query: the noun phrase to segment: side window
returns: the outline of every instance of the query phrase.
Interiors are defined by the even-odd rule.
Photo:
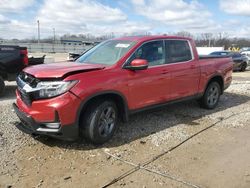
[[[170,63],[183,62],[188,61],[192,59],[192,55],[190,47],[188,41],[178,40],[167,40],[165,41],[166,51],[166,63]]]
[[[165,61],[164,46],[163,41],[153,41],[144,44],[134,52],[134,53],[129,60],[129,62],[133,61],[135,59],[144,59],[148,61],[150,67],[151,66],[160,65],[165,63]]]

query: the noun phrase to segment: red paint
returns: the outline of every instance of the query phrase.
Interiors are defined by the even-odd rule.
[[[180,37],[168,36],[148,36],[144,37],[126,37],[118,40],[133,40],[137,44],[115,64],[111,66],[70,63],[63,63],[40,65],[27,68],[24,71],[38,78],[58,78],[63,76],[72,71],[77,73],[68,76],[63,80],[78,80],[79,82],[68,92],[60,96],[50,99],[34,101],[30,107],[25,105],[17,92],[17,104],[20,109],[33,117],[36,121],[43,122],[53,121],[55,118],[55,110],[58,111],[62,126],[75,123],[77,111],[80,107],[81,102],[85,101],[90,97],[100,92],[115,91],[122,94],[126,100],[129,110],[133,110],[181,98],[203,93],[209,80],[217,75],[222,77],[225,85],[230,84],[232,79],[232,66],[231,59],[227,58],[213,59],[199,59],[195,45],[192,39]],[[150,67],[144,70],[132,71],[121,67],[130,56],[142,43],[158,39],[173,39],[188,40],[192,46],[194,59],[190,62],[180,63],[166,64]],[[135,61],[136,65],[143,65],[146,61]],[[76,72],[82,70],[86,72]]]
[[[28,66],[28,50],[26,49],[24,50],[20,50],[20,54],[22,55],[24,65],[27,66]]]
[[[85,64],[84,66],[81,64],[77,63],[61,62],[63,63],[58,63],[46,64],[36,65],[36,67],[28,67],[24,70],[37,78],[58,78],[62,77],[69,72],[80,71],[80,70],[87,71],[95,69],[101,69],[105,67],[102,65]]]
[[[136,59],[131,62],[131,66],[135,67],[148,66],[148,62],[146,60],[142,59]]]

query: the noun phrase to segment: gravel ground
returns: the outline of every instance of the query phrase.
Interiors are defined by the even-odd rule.
[[[122,123],[113,139],[108,143],[100,147],[95,147],[82,140],[73,143],[56,140],[51,138],[41,137],[34,138],[19,131],[13,126],[19,122],[10,105],[15,101],[14,91],[16,86],[14,82],[8,83],[5,97],[0,98],[0,187],[67,187],[71,186],[78,187],[102,187],[106,183],[134,167],[107,155],[108,152],[129,162],[136,164],[144,162],[152,158],[184,140],[198,131],[218,121],[223,120],[216,126],[196,137],[176,150],[151,163],[146,167],[165,173],[169,173],[180,179],[188,181],[203,187],[250,187],[250,162],[249,158],[250,150],[249,136],[250,130],[248,124],[250,115],[250,71],[243,73],[234,73],[235,81],[222,97],[218,107],[214,110],[206,110],[199,108],[198,104],[194,101],[171,105],[167,107],[153,111],[140,113],[131,117],[129,123]],[[116,187],[189,187],[185,183],[163,177],[140,169],[111,186]],[[232,148],[238,148],[239,156],[231,152]],[[213,179],[213,174],[219,177]],[[237,114],[228,119],[232,114]]]

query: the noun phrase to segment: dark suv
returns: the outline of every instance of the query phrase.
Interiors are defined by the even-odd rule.
[[[232,57],[234,65],[233,66],[233,70],[235,71],[239,71],[244,72],[246,70],[248,63],[248,58],[244,55],[238,52],[226,51],[218,51],[210,53],[210,55],[227,56]]]
[[[5,86],[4,80],[5,81],[13,81],[15,80],[17,75],[21,72],[21,70],[27,66],[28,66],[28,55],[27,57],[28,52],[26,47],[22,47],[9,45],[0,45],[0,96],[4,94]]]

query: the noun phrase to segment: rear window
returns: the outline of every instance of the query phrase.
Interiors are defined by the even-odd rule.
[[[189,43],[187,42],[189,41],[179,40],[167,40],[165,41],[166,51],[166,63],[170,63],[183,62],[187,61],[192,60],[192,55]]]

